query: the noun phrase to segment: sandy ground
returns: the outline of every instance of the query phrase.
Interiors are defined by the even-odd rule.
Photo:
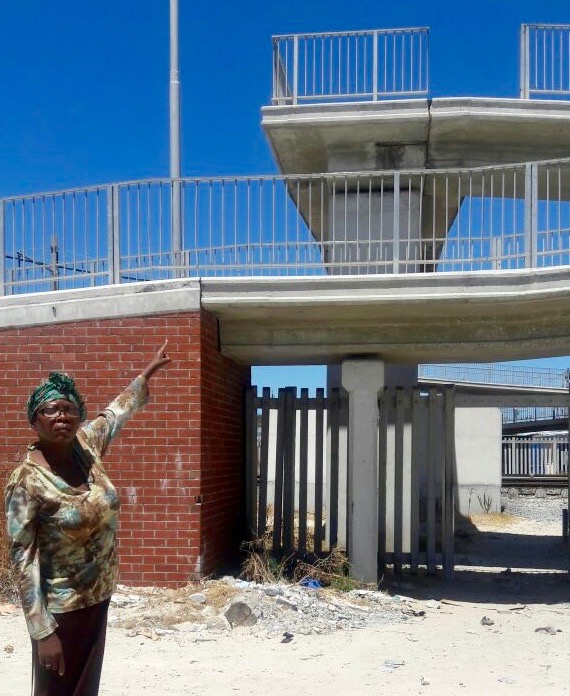
[[[432,578],[405,579],[389,589],[409,598],[408,603],[425,616],[412,617],[407,622],[324,635],[297,635],[287,644],[249,628],[237,628],[229,635],[211,635],[180,631],[154,640],[111,624],[100,696],[169,695],[222,696],[241,693],[256,696],[278,696],[305,693],[315,696],[399,694],[570,694],[568,671],[570,628],[570,585],[565,571],[569,548],[561,543],[559,523],[541,524],[513,518],[509,524],[480,520],[461,551],[464,564],[450,586]],[[30,690],[29,642],[20,609],[0,605],[0,695],[26,696]],[[531,549],[541,549],[540,562],[531,562]],[[521,573],[522,566],[535,568]]]

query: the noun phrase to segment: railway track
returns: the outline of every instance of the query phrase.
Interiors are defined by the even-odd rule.
[[[502,487],[525,487],[548,488],[564,488],[568,486],[568,475],[520,476],[507,475],[502,477]]]

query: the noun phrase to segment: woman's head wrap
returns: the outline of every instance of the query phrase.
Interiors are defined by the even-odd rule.
[[[80,418],[82,422],[86,416],[86,410],[84,401],[75,386],[74,380],[70,376],[65,373],[59,372],[51,372],[47,380],[40,384],[32,393],[27,401],[27,414],[29,422],[32,423],[35,415],[40,406],[47,402],[59,399],[65,399],[71,402],[77,406],[80,412]]]

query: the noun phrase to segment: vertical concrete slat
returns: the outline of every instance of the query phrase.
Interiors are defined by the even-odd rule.
[[[455,447],[455,390],[453,386],[445,387],[444,399],[445,453],[445,472],[443,484],[443,501],[442,518],[443,540],[443,566],[444,578],[449,581],[453,578],[454,572],[454,516],[455,512],[454,493]]]
[[[268,483],[269,447],[270,427],[269,429],[270,411],[270,387],[264,387],[262,391],[261,406],[261,440],[259,470],[259,491],[258,514],[257,533],[260,538],[265,534],[267,526],[267,505]]]
[[[283,548],[286,554],[293,550],[294,544],[295,508],[295,463],[296,437],[296,387],[285,388],[285,436],[283,454]]]
[[[248,538],[255,537],[259,534],[256,528],[257,486],[257,400],[255,387],[251,387],[246,390],[245,399],[246,418],[245,419],[245,434],[246,444],[245,448],[246,460],[245,483],[246,521]]]
[[[436,469],[437,447],[437,435],[436,430],[438,423],[437,413],[438,401],[438,392],[431,387],[428,391],[428,429],[427,494],[426,498],[427,530],[426,548],[427,558],[426,564],[428,573],[434,573],[436,569],[436,492]]]
[[[421,472],[425,470],[426,453],[425,440],[425,419],[426,415],[420,389],[414,388],[412,394],[412,445],[411,468],[410,517],[411,538],[410,551],[410,570],[414,573],[418,573],[419,559],[420,514],[419,505],[420,479]]]
[[[330,526],[329,543],[331,549],[337,545],[338,541],[338,504],[339,492],[338,488],[339,474],[339,388],[331,389],[328,412],[330,427],[330,473],[329,492],[330,508],[328,512],[328,517]]]
[[[323,533],[323,470],[324,460],[323,456],[324,434],[324,389],[319,387],[316,391],[315,408],[315,505],[314,552],[319,555],[322,551]]]
[[[277,421],[276,450],[275,479],[274,505],[273,524],[273,534],[272,543],[273,553],[280,553],[282,549],[282,524],[283,504],[284,444],[286,435],[285,430],[285,389],[278,389]]]
[[[307,549],[307,512],[308,490],[308,389],[302,387],[299,405],[299,492],[299,523],[298,521],[299,536],[298,549],[303,554]]]
[[[386,513],[386,504],[387,488],[386,484],[387,454],[388,417],[390,396],[387,388],[383,388],[379,394],[378,445],[379,449],[378,454],[378,573],[379,577],[384,573],[387,565],[386,550],[386,536],[387,532]]]
[[[401,574],[402,570],[403,536],[403,483],[404,461],[404,424],[405,396],[403,388],[396,388],[396,411],[394,439],[394,557],[394,570],[395,574]]]

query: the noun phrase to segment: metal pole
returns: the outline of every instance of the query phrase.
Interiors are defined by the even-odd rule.
[[[182,248],[181,210],[181,195],[180,180],[181,174],[180,151],[180,84],[179,61],[179,42],[178,38],[179,30],[178,0],[170,0],[170,87],[169,91],[170,99],[170,177],[172,181],[172,208],[171,231],[171,246],[174,267],[179,266],[180,252]]]
[[[522,24],[520,34],[519,62],[520,84],[519,95],[521,99],[529,99],[530,93],[530,49],[529,26],[528,24]]]

